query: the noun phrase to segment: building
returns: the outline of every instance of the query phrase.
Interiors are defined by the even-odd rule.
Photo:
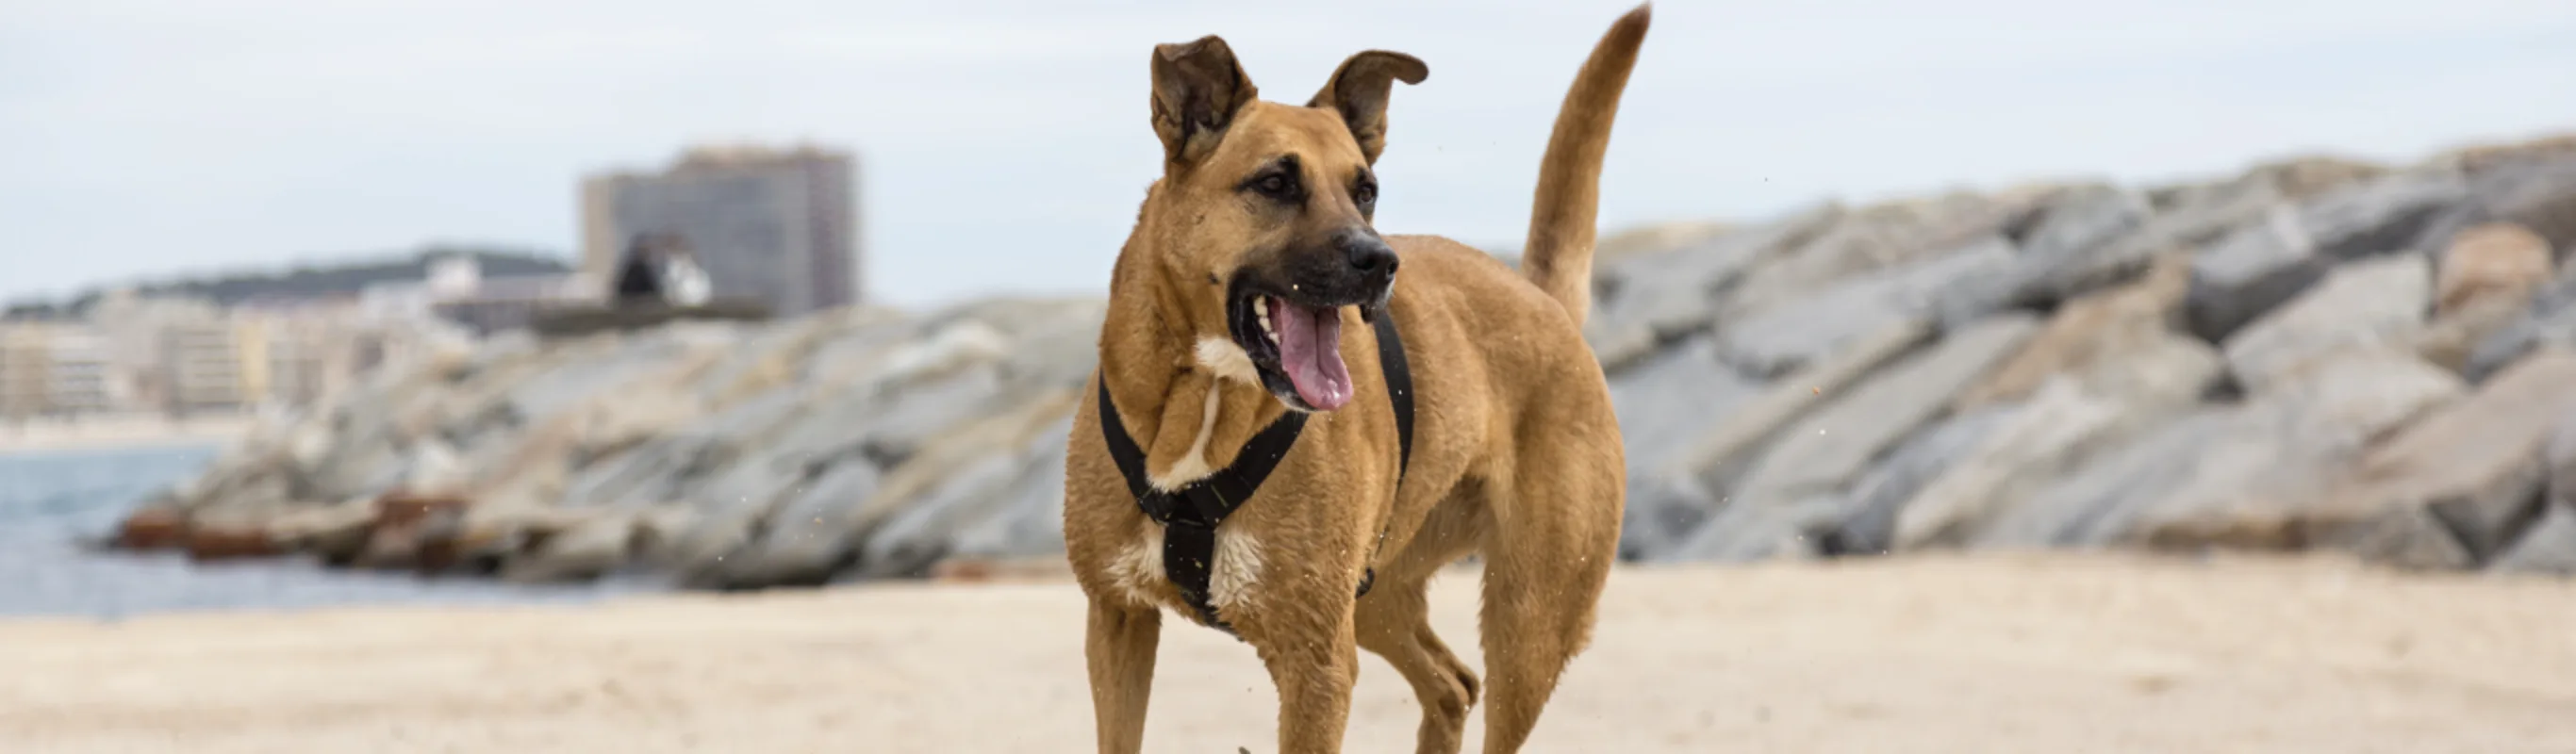
[[[749,146],[691,148],[665,170],[653,173],[614,172],[586,177],[581,188],[583,240],[582,270],[591,281],[611,281],[628,246],[641,234],[670,233],[683,238],[709,279],[714,301],[761,303],[777,316],[792,316],[859,303],[865,286],[854,157],[847,153],[809,146],[780,150]]]
[[[121,401],[104,339],[86,328],[54,323],[13,323],[0,326],[0,420],[21,421],[41,417],[56,418],[97,414],[109,411]]]

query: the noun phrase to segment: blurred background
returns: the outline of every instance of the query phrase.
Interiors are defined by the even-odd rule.
[[[1203,4],[1156,2],[140,2],[0,2],[0,617],[48,620],[389,604],[466,606],[879,582],[1035,580],[1062,598],[1061,473],[1076,391],[1091,368],[1107,274],[1159,164],[1145,99],[1151,45],[1223,34],[1267,99],[1301,103],[1345,55],[1374,47],[1418,55],[1433,75],[1395,93],[1379,229],[1447,235],[1512,261],[1525,228],[1538,154],[1575,67],[1625,1]],[[1610,375],[1631,464],[1623,558],[1694,584],[1826,560],[1913,573],[1992,553],[2326,555],[2418,577],[2576,572],[2576,272],[2576,10],[2564,0],[2304,3],[1837,0],[1795,4],[1666,2],[1626,93],[1604,176],[1592,346]],[[2518,750],[2576,707],[2576,688],[2515,676],[2517,715],[2472,750]],[[2546,578],[2467,585],[2408,599],[2496,600],[2566,618],[2572,592]],[[1077,663],[1051,668],[1059,716],[1087,731]],[[1697,739],[1565,739],[1570,750],[1707,750]],[[2525,669],[2576,668],[2576,644],[2535,632]],[[2108,574],[2101,583],[2029,587],[2085,595],[2166,577]],[[23,741],[101,746],[76,725]]]

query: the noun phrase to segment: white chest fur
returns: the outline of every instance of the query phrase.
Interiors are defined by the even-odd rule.
[[[1215,538],[1215,558],[1211,565],[1210,602],[1221,610],[1242,603],[1256,587],[1262,567],[1262,552],[1258,540],[1244,532],[1220,526]],[[1154,587],[1168,582],[1163,562],[1163,527],[1157,524],[1148,524],[1141,535],[1122,554],[1115,564],[1117,581],[1138,601],[1153,602]]]

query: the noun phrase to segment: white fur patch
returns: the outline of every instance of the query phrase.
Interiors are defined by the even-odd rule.
[[[1150,604],[1154,602],[1151,586],[1165,578],[1162,562],[1163,527],[1156,525],[1144,526],[1144,536],[1112,562],[1114,580],[1125,587],[1137,602]]]
[[[1226,531],[1221,526],[1215,537],[1215,549],[1210,586],[1211,603],[1221,609],[1236,605],[1248,597],[1256,584],[1262,565],[1262,558],[1258,541],[1239,531]]]
[[[1213,473],[1206,460],[1205,451],[1211,436],[1222,394],[1212,385],[1206,396],[1201,425],[1188,451],[1161,474],[1149,474],[1149,483],[1156,488],[1167,492],[1177,490],[1193,482],[1206,478]]]
[[[1195,355],[1197,363],[1219,377],[1257,387],[1261,385],[1259,377],[1247,354],[1241,346],[1226,338],[1209,337],[1200,339],[1195,345]]]
[[[1214,560],[1211,565],[1210,602],[1221,609],[1239,605],[1249,598],[1257,584],[1263,561],[1259,542],[1244,533],[1222,529],[1216,534]],[[1163,526],[1148,525],[1140,537],[1112,563],[1114,582],[1123,586],[1132,598],[1140,602],[1154,603],[1153,586],[1169,581],[1163,565]]]

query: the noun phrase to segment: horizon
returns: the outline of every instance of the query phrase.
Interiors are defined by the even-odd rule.
[[[1433,76],[1394,94],[1381,229],[1436,233],[1476,245],[1518,246],[1539,153],[1568,79],[1602,28],[1634,2],[1593,0],[1499,14],[1454,1],[1363,12],[1340,0],[1290,8],[1126,7],[1106,12],[1011,0],[938,8],[855,8],[791,1],[712,9],[662,2],[522,7],[490,1],[349,8],[306,0],[263,0],[217,9],[121,1],[0,11],[0,133],[0,218],[16,235],[0,302],[62,301],[84,290],[197,276],[285,271],[463,245],[577,258],[576,186],[583,174],[661,167],[690,144],[816,142],[856,153],[868,301],[913,309],[996,295],[1099,294],[1159,155],[1142,113],[1150,45],[1220,33],[1236,48],[1266,100],[1299,102],[1343,56],[1373,46],[1422,56]],[[2576,90],[2576,50],[2547,42],[2576,34],[2576,4],[2519,0],[2352,4],[2322,18],[2284,2],[2241,4],[2202,0],[2150,9],[2069,8],[2033,0],[1970,0],[1933,13],[1886,0],[1840,0],[1817,8],[1730,8],[1663,2],[1623,107],[1603,178],[1602,231],[1693,219],[1749,221],[1827,199],[1851,203],[2039,181],[2107,180],[2136,185],[2221,176],[2274,159],[2321,154],[2402,165],[2450,148],[2576,130],[2576,103],[2535,93]]]

